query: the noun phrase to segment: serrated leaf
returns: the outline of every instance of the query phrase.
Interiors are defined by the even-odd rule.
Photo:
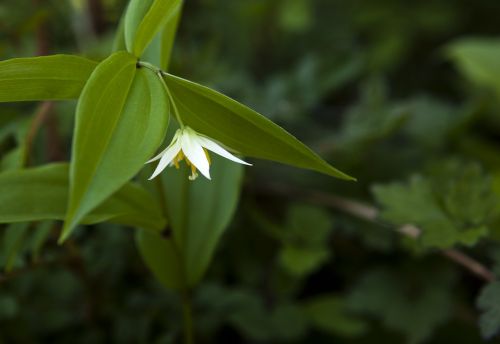
[[[349,314],[346,309],[346,305],[344,299],[334,295],[321,295],[308,300],[303,303],[304,312],[307,316],[311,324],[318,329],[333,335],[339,335],[351,337],[363,334],[367,328],[366,323]]]
[[[382,321],[387,328],[396,330],[406,335],[409,343],[419,343],[425,341],[437,327],[447,321],[452,314],[452,290],[454,275],[447,270],[430,271],[427,269],[418,279],[414,279],[415,271],[411,271],[409,276],[401,276],[385,269],[375,269],[364,275],[361,279],[352,289],[346,300],[347,310],[376,317]]]
[[[262,299],[255,291],[240,289],[228,289],[215,284],[202,284],[198,289],[196,296],[196,304],[201,305],[205,312],[204,316],[199,318],[198,324],[202,323],[200,327],[218,328],[226,321],[245,336],[257,341],[279,342],[288,341],[295,341],[305,335],[308,329],[308,322],[302,311],[300,305],[287,303],[279,304],[271,309],[266,308]]]
[[[464,165],[453,161],[449,163],[443,163],[439,165],[440,172],[434,172],[432,178],[428,179],[421,176],[413,176],[408,183],[397,183],[375,186],[373,192],[378,201],[383,207],[381,214],[382,218],[397,225],[413,224],[417,226],[423,231],[419,239],[424,247],[448,248],[458,243],[473,245],[481,238],[487,235],[489,231],[488,225],[494,213],[496,198],[491,186],[491,179],[483,174],[481,170],[475,165]]]
[[[179,10],[182,3],[182,0],[154,0],[134,33],[133,26],[136,24],[137,16],[145,10],[146,4],[135,5],[140,1],[136,1],[131,4],[131,9],[137,7],[138,9],[137,13],[129,15],[134,20],[127,20],[125,26],[127,47],[132,47],[130,51],[135,55],[139,57],[141,56],[146,48],[167,23],[175,17]]]
[[[17,58],[0,62],[0,102],[73,99],[78,98],[86,82],[97,65],[97,63],[88,59],[76,56],[68,55],[53,55],[49,56],[26,58]]]
[[[500,59],[500,39],[475,39],[471,38],[460,40],[450,45],[447,49],[448,54],[455,62],[464,74],[472,81],[480,85],[491,87],[500,93],[500,66],[498,62]]]
[[[482,336],[486,339],[490,339],[499,333],[500,329],[500,282],[493,282],[483,288],[478,298],[477,303],[478,308],[483,312],[480,317],[479,322]]]
[[[169,119],[169,108],[164,86],[155,73],[148,69],[143,68],[136,71],[136,58],[127,53],[119,51],[101,63],[96,69],[84,89],[78,105],[70,174],[70,196],[67,214],[61,240],[66,239],[74,228],[83,217],[121,187],[137,173],[158,148],[164,138]]]
[[[228,97],[209,88],[172,75],[166,75],[165,80],[182,117],[185,124],[202,133],[247,156],[271,160],[298,167],[314,170],[332,176],[348,180],[354,179],[331,166],[293,136],[277,125],[258,113]]]
[[[2,191],[0,195],[0,223],[7,223],[52,220],[61,220],[65,218],[69,184],[69,166],[65,164],[52,164],[41,167],[31,169],[12,171],[0,174],[0,187]],[[161,211],[153,197],[139,186],[129,183],[123,187],[90,213],[83,218],[82,223],[87,224],[92,224],[106,221],[143,228],[158,232],[164,228],[166,221],[162,215]]]

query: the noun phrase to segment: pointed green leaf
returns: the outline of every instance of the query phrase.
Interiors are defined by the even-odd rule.
[[[69,184],[69,166],[65,164],[52,164],[41,167],[31,169],[12,171],[0,174],[0,205],[0,223],[8,223],[50,220],[61,220],[65,218]],[[83,218],[82,223],[87,224],[93,224],[106,221],[143,228],[158,232],[164,228],[166,222],[159,207],[152,196],[143,189],[136,185],[128,183],[99,206]]]
[[[496,91],[500,92],[500,65],[498,61],[500,60],[500,39],[463,39],[450,45],[447,50],[448,54],[455,62],[460,69],[471,81],[483,86],[493,87]]]
[[[174,13],[172,17],[156,35],[147,47],[142,55],[141,59],[150,63],[158,67],[163,70],[167,70],[170,63],[171,54],[180,18],[182,3]],[[152,0],[132,0],[121,22],[115,38],[114,51],[123,50],[132,51],[132,47],[135,35],[143,17],[151,6]]]
[[[136,69],[136,58],[127,53],[119,51],[101,63],[96,69],[84,89],[78,105],[70,175],[70,196],[67,216],[61,240],[64,240],[83,217],[116,191],[135,175],[155,152],[163,140],[169,120],[168,104],[164,86],[156,74],[148,69]]]
[[[163,29],[159,32],[148,46],[142,55],[142,59],[156,66],[160,67],[164,71],[168,70],[169,65],[178,25],[180,20],[181,8],[180,5],[171,18],[166,24]]]
[[[123,19],[124,33],[123,31],[125,45],[122,50],[126,50],[132,53],[135,38],[138,29],[144,17],[147,13],[150,8],[154,0],[131,0],[128,6]]]
[[[185,280],[183,284],[191,287],[197,284],[202,277],[211,261],[219,240],[234,215],[239,197],[243,173],[242,166],[213,155],[213,163],[211,169],[212,181],[202,178],[192,181],[188,180],[189,170],[183,165],[179,171],[171,167],[161,174],[165,194],[168,217],[173,239],[165,239],[159,236],[154,236],[139,234],[138,244],[146,263],[164,285],[169,288],[178,288],[180,284],[178,267],[183,266],[182,276]]]
[[[353,180],[353,178],[334,168],[289,133],[260,114],[218,92],[190,81],[168,74],[165,79],[183,120],[186,124],[201,133],[206,135],[247,156],[271,160],[298,167],[314,170],[332,176],[348,180]]]
[[[153,234],[143,231],[138,231],[136,234],[136,242],[140,253],[145,263],[160,283],[167,289],[182,290],[185,284],[182,268],[182,262],[180,258],[178,249],[174,245],[173,240],[164,238],[161,235]]]
[[[55,55],[50,56],[27,58],[17,58],[0,62],[0,102],[73,99],[78,98],[86,82],[97,65],[97,63],[82,57],[67,55]]]
[[[163,182],[165,186],[168,218],[172,227],[175,239],[183,255],[186,278],[188,286],[193,286],[199,282],[211,261],[219,240],[232,219],[238,203],[243,174],[243,167],[228,160],[212,155],[213,162],[211,167],[212,181],[201,177],[192,183],[188,178],[189,172],[187,167],[183,166],[181,171],[174,169],[168,169],[162,174]]]
[[[141,56],[146,48],[157,34],[164,28],[166,24],[174,18],[179,12],[182,2],[181,0],[155,0],[149,7],[148,4],[151,1],[133,1],[130,6],[127,12],[127,18],[125,24],[125,33],[127,48],[137,56]],[[139,19],[148,7],[149,8],[139,25],[136,26]]]

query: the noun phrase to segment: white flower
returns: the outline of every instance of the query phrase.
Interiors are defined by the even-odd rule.
[[[159,160],[160,161],[150,180],[157,176],[168,166],[174,165],[179,169],[179,162],[185,160],[188,166],[190,166],[192,173],[189,179],[193,180],[197,178],[197,169],[208,179],[211,180],[209,168],[211,163],[208,150],[213,152],[225,158],[238,163],[246,165],[251,165],[233,155],[212,140],[200,134],[188,127],[178,129],[172,141],[168,147],[156,157],[146,163],[150,163]]]

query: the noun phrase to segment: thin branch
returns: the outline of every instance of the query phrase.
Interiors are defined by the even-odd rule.
[[[293,188],[283,185],[273,184],[266,187],[267,191],[289,197],[293,197],[302,199],[314,204],[320,205],[342,211],[358,218],[372,222],[379,223],[379,210],[375,207],[356,201],[328,194],[324,192],[312,190]],[[480,262],[460,251],[455,249],[447,249],[439,251],[441,255],[461,266],[478,277],[487,282],[492,282],[495,278],[494,274]],[[412,224],[408,224],[395,229],[401,234],[414,239],[418,239],[421,234],[421,230]]]
[[[49,101],[41,103],[36,112],[32,121],[25,139],[26,147],[26,155],[24,161],[24,166],[29,166],[31,162],[32,150],[34,141],[41,127],[47,120],[53,110],[54,104]]]

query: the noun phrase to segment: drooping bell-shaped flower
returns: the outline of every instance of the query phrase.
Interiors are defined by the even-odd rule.
[[[156,177],[169,165],[173,165],[179,168],[179,162],[185,160],[187,164],[191,168],[191,172],[190,180],[195,180],[198,176],[197,169],[210,181],[210,166],[211,162],[208,150],[237,163],[251,166],[252,165],[234,156],[225,149],[215,142],[207,137],[198,133],[194,130],[188,127],[184,127],[177,130],[172,141],[168,147],[156,157],[146,163],[150,163],[159,160],[159,163],[150,180]]]

